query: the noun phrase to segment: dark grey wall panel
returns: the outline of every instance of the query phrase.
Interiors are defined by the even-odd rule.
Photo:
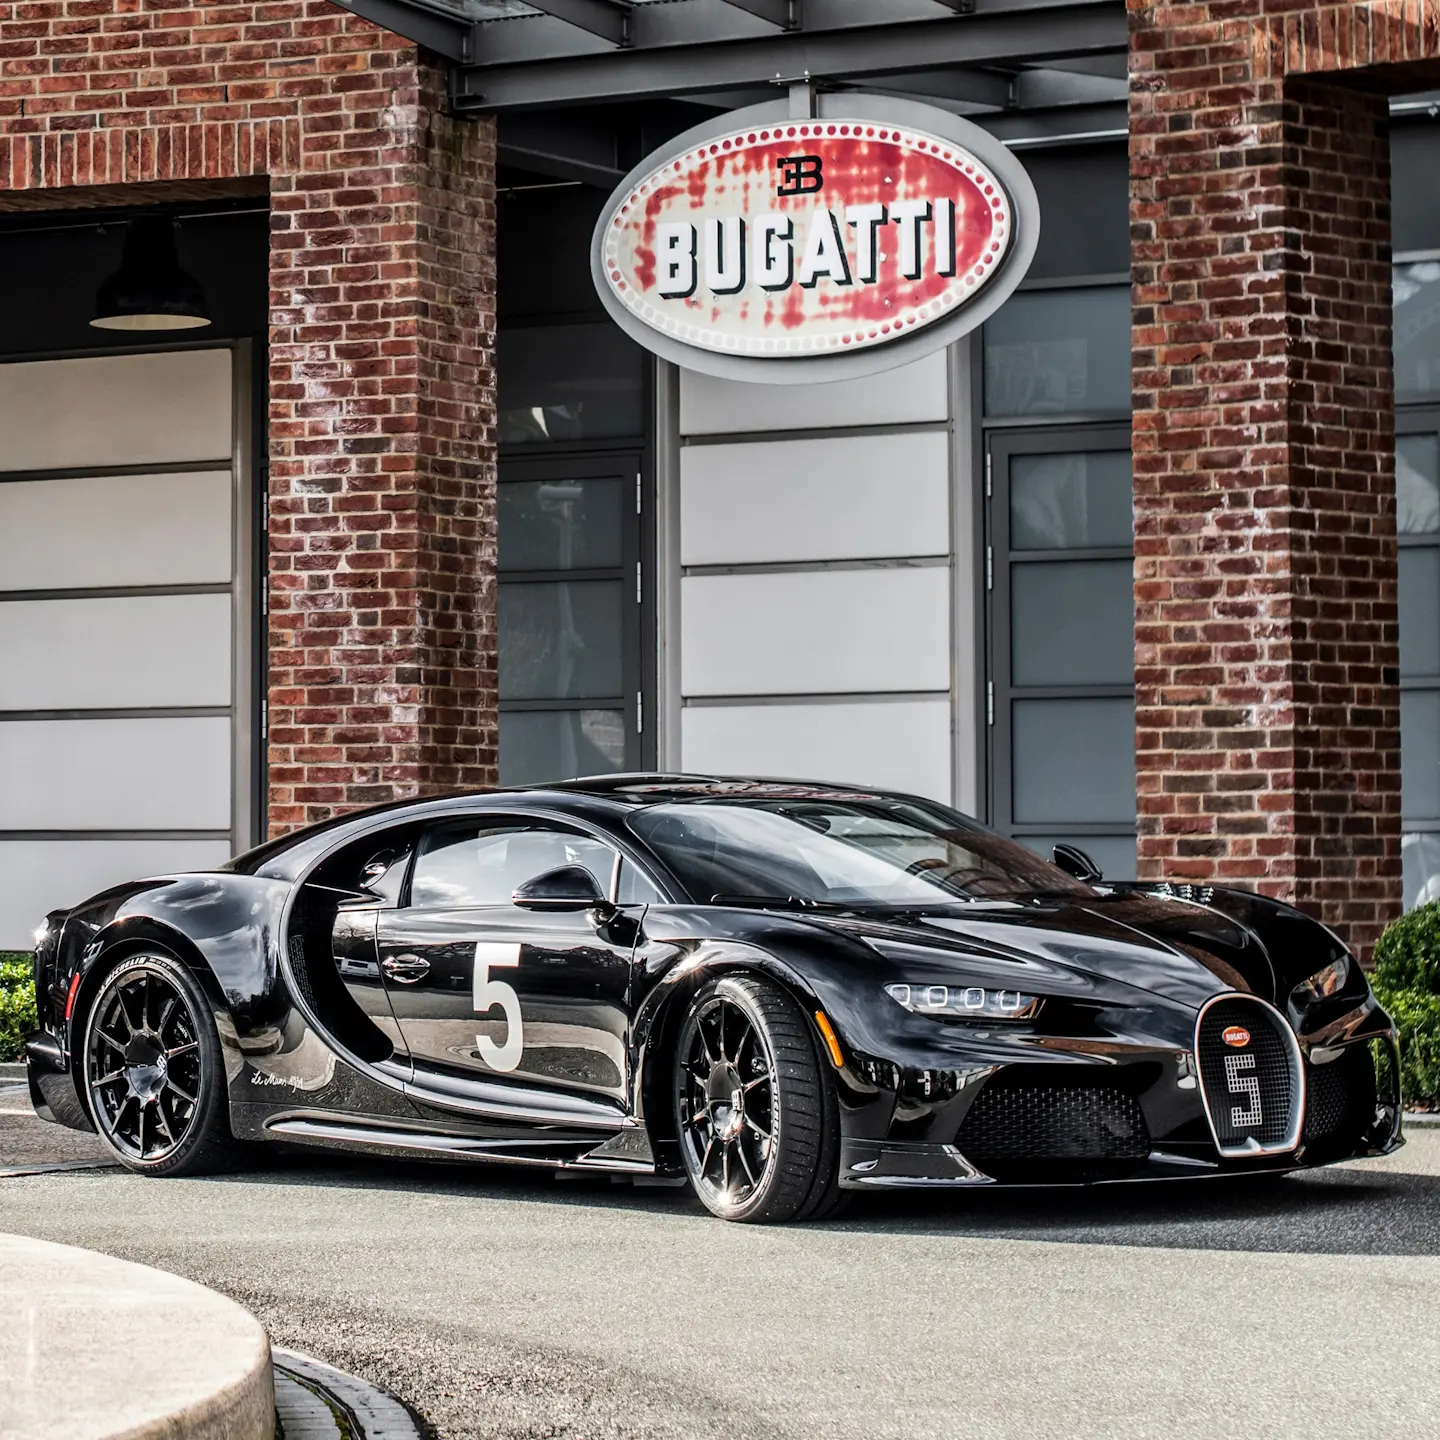
[[[1392,129],[1393,248],[1397,252],[1440,249],[1440,124],[1427,120],[1397,122]]]
[[[1042,231],[1029,279],[1129,273],[1128,162],[1124,143],[1092,146],[1069,146],[1048,150],[1026,149],[1015,152],[1034,182],[1040,201]]]

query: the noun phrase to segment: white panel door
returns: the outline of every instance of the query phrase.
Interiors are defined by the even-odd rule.
[[[230,824],[230,717],[191,717],[78,719],[7,722],[0,738],[0,839],[6,831],[164,830],[228,831]]]
[[[249,560],[237,554],[233,354],[226,348],[0,364],[0,473],[0,532],[0,948],[26,948],[43,914],[123,879],[215,863],[235,849],[235,693],[237,682],[236,590]]]
[[[944,430],[802,440],[692,445],[681,450],[681,559],[686,566],[842,559],[948,555],[949,548],[949,436]]]
[[[15,480],[0,484],[0,588],[7,591],[77,587],[171,585],[230,582],[232,566],[231,541],[232,476],[229,468],[206,471]]]
[[[687,696],[738,696],[948,691],[950,680],[949,615],[949,571],[947,566],[914,566],[686,577],[681,583],[682,693]]]
[[[951,795],[951,722],[948,696],[930,699],[863,702],[743,705],[713,704],[686,707],[682,715],[683,768],[689,772],[799,779],[865,786],[918,794],[948,803]]]
[[[231,450],[232,416],[231,353],[227,348],[130,355],[116,355],[0,365],[0,470],[33,471],[227,459]]]
[[[680,370],[680,428],[683,435],[755,433],[945,421],[949,413],[947,355],[941,351],[896,369],[858,379],[807,385],[768,385],[725,380],[684,369]]]
[[[190,595],[139,595],[0,602],[0,711],[229,706],[232,681],[232,619],[229,593]]]

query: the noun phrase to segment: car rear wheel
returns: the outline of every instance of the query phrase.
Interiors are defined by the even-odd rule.
[[[712,1213],[724,1219],[762,1223],[821,1217],[834,1209],[838,1163],[838,1113],[831,1079],[823,1066],[805,1014],[784,990],[759,976],[727,975],[704,984],[693,998],[681,1027],[673,1074],[675,1117],[684,1165],[696,1194]]]
[[[168,1176],[204,1174],[228,1166],[235,1150],[228,1123],[223,1062],[214,1020],[203,992],[184,964],[161,952],[128,957],[105,977],[88,1013],[83,1048],[85,1085],[96,1128],[104,1144],[126,1167],[141,1173]]]

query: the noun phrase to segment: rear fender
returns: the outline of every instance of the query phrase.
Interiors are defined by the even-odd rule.
[[[193,874],[120,887],[77,907],[66,919],[49,991],[54,1009],[54,1032],[64,1038],[67,1059],[82,1105],[86,1104],[79,1073],[80,1041],[91,1005],[106,974],[124,958],[155,948],[172,955],[191,970],[209,1000],[220,1040],[229,1084],[242,1070],[240,1038],[288,1009],[275,954],[278,920],[289,886],[242,875]],[[76,998],[67,1021],[63,1011],[73,983]]]
[[[108,943],[93,956],[83,973],[67,1030],[69,1069],[79,1104],[94,1124],[83,1074],[83,1038],[90,1011],[106,976],[125,959],[139,954],[166,953],[185,965],[198,981],[209,1002],[225,1065],[227,1093],[244,1066],[235,1022],[215,974],[196,945],[178,930],[150,921],[139,921],[117,927],[107,937]]]

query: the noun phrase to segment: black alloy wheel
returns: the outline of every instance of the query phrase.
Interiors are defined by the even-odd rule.
[[[769,1223],[822,1217],[837,1208],[839,1130],[834,1085],[820,1057],[806,1017],[789,994],[767,980],[751,975],[727,975],[703,985],[692,1001],[681,1028],[674,1070],[675,1118],[683,1161],[694,1191],[712,1213],[724,1219]]]
[[[87,1016],[84,1047],[84,1078],[92,1114],[102,1140],[123,1164],[138,1172],[165,1175],[202,1174],[223,1167],[233,1151],[225,1105],[224,1069],[215,1026],[205,996],[189,971],[171,956],[153,953],[126,958],[105,978]]]

